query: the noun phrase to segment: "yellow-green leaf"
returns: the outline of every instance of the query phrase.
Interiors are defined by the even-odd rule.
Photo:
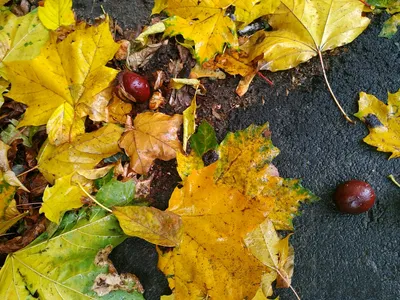
[[[268,22],[274,30],[269,32],[261,31],[253,35],[249,42],[243,45],[242,50],[246,51],[249,55],[249,60],[253,60],[260,55],[263,55],[265,62],[261,69],[265,69],[273,71],[283,70],[295,67],[299,64],[308,60],[322,52],[344,45],[353,41],[357,36],[363,32],[370,22],[368,18],[362,16],[364,4],[360,1],[356,0],[293,0],[282,0],[280,6],[270,18]]]
[[[261,17],[274,12],[278,7],[280,3],[280,0],[239,0],[234,2],[235,10],[234,14],[237,21],[243,23],[239,28],[243,28],[255,20]]]
[[[131,159],[130,164],[131,168],[138,174],[146,174],[149,170],[154,160],[158,158],[166,161],[176,157],[176,152],[182,152],[182,145],[178,138],[177,133],[182,123],[182,116],[177,114],[173,116],[169,116],[161,113],[146,112],[138,115],[134,120],[133,127],[124,133],[120,141],[120,145]]]
[[[118,141],[123,131],[121,127],[113,124],[109,124],[101,128],[96,131],[78,136],[74,142],[70,144],[67,143],[57,147],[47,142],[43,145],[38,156],[38,165],[39,169],[48,181],[52,183],[57,179],[70,174],[76,171],[89,170],[93,169],[102,159],[113,155],[120,151],[118,145]]]
[[[126,206],[122,207],[113,207],[113,213],[119,221],[121,227],[127,235],[141,238],[154,244],[169,247],[176,247],[180,242],[182,233],[181,229],[182,223],[181,218],[176,214],[166,211],[159,210],[153,207],[135,206]]]
[[[191,151],[191,153],[187,155],[178,152],[176,157],[177,161],[177,169],[178,173],[182,180],[184,180],[195,170],[199,170],[203,168],[204,166],[203,160],[202,160],[201,156],[197,155],[195,151]]]
[[[0,78],[0,109],[4,103],[4,99],[3,94],[7,90],[9,86],[9,82],[2,78]]]
[[[37,10],[32,11],[27,15],[18,18],[9,11],[3,9],[0,13],[0,58],[2,61],[0,64],[0,75],[5,78],[8,79],[7,70],[2,63],[10,63],[14,61],[28,61],[39,55],[42,48],[45,45],[49,38],[49,32],[40,21],[38,17]]]
[[[196,102],[196,93],[194,97],[192,100],[191,104],[183,113],[183,149],[186,153],[187,143],[189,139],[195,131],[196,125],[195,121],[196,115],[196,111],[197,107]]]
[[[389,93],[388,96],[388,103],[387,105],[383,102],[377,99],[375,96],[361,92],[359,102],[359,110],[355,115],[367,125],[369,129],[369,135],[364,138],[364,142],[377,148],[378,151],[386,152],[390,152],[393,154],[389,158],[395,158],[400,157],[400,90],[393,94]]]
[[[66,211],[83,206],[82,197],[86,195],[79,187],[73,184],[72,180],[73,172],[71,174],[60,178],[55,181],[55,185],[51,187],[47,187],[44,192],[43,197],[43,203],[41,208],[39,212],[45,214],[46,218],[53,222],[58,224],[62,216]]]
[[[41,21],[45,27],[51,30],[55,30],[62,26],[66,26],[74,24],[75,22],[74,14],[72,10],[72,0],[45,0],[43,7],[39,6],[39,17]]]
[[[119,47],[114,41],[109,28],[108,19],[98,26],[89,27],[82,23],[74,32],[70,34],[62,41],[58,43],[55,35],[46,45],[39,56],[29,61],[23,61],[5,62],[9,72],[9,77],[12,87],[8,96],[19,102],[25,103],[28,107],[19,126],[36,125],[46,124],[52,116],[56,119],[60,115],[54,112],[62,105],[67,103],[74,108],[74,120],[80,124],[73,126],[68,122],[72,126],[69,130],[50,128],[50,132],[56,132],[58,137],[52,137],[52,142],[64,141],[73,136],[64,136],[69,132],[73,132],[82,125],[82,118],[88,115],[94,121],[106,121],[106,108],[111,96],[110,84],[114,79],[118,71],[104,66],[112,58]],[[65,126],[66,123],[52,120],[52,125]]]
[[[390,17],[383,25],[383,27],[379,35],[381,37],[391,38],[392,36],[396,34],[398,30],[397,27],[400,26],[400,13],[399,13]]]

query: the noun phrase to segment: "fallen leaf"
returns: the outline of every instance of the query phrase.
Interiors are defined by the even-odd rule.
[[[178,165],[177,168],[178,173],[181,179],[184,180],[195,170],[199,170],[203,168],[204,164],[202,158],[197,154],[193,151],[191,151],[191,153],[187,155],[178,152],[176,157]]]
[[[177,133],[182,123],[182,115],[169,116],[161,113],[146,112],[137,115],[134,120],[133,127],[124,133],[119,143],[121,148],[123,148],[131,160],[130,165],[132,169],[139,174],[147,174],[154,160],[159,159],[167,161],[176,157],[176,152],[182,151],[182,147],[177,135]]]
[[[383,25],[383,27],[379,35],[381,37],[390,38],[394,36],[397,32],[397,27],[400,26],[400,13],[398,13],[389,18]]]
[[[206,68],[205,68],[198,64],[196,64],[192,69],[190,74],[189,77],[189,78],[194,79],[202,78],[204,77],[208,77],[218,79],[225,79],[226,77],[225,73],[219,70],[214,70]]]
[[[3,63],[9,63],[15,61],[28,61],[39,55],[42,48],[45,45],[49,38],[49,33],[48,31],[39,20],[37,10],[33,10],[28,14],[19,18],[14,15],[8,10],[2,10],[0,13],[0,60],[2,61],[0,64],[0,75],[6,79],[8,78],[7,71],[5,68]]]
[[[111,102],[107,107],[108,112],[106,122],[125,124],[127,115],[132,111],[132,104],[124,102],[124,101],[119,98],[115,95],[113,95],[113,98]]]
[[[57,43],[55,36],[45,46],[39,56],[29,61],[22,61],[4,62],[7,67],[9,79],[12,85],[11,91],[7,94],[10,98],[29,105],[19,126],[47,124],[47,129],[51,144],[58,145],[67,142],[72,142],[75,137],[83,133],[83,118],[88,115],[93,121],[106,121],[106,107],[111,97],[109,86],[114,79],[118,71],[104,66],[114,55],[118,48],[110,32],[108,19],[98,26],[87,27],[83,24],[79,26],[61,42]]]
[[[125,206],[123,207],[113,207],[112,211],[119,221],[120,226],[127,235],[141,238],[151,243],[158,245],[169,247],[175,247],[180,243],[182,231],[182,222],[179,216],[171,212],[159,210],[153,207],[133,206]]]
[[[191,147],[197,154],[200,158],[203,154],[210,150],[211,150],[215,149],[218,145],[217,139],[216,136],[214,129],[207,121],[203,120],[199,126],[196,133],[193,134],[190,139],[190,143]]]
[[[70,144],[67,143],[57,147],[47,142],[43,145],[37,158],[39,170],[51,184],[57,179],[70,174],[76,171],[89,170],[93,169],[101,160],[115,154],[120,151],[117,143],[123,131],[121,127],[113,124],[109,124],[96,131],[78,136],[74,142]]]
[[[131,204],[134,199],[135,193],[135,184],[133,180],[129,180],[125,182],[121,182],[113,178],[103,185],[99,190],[96,195],[96,199],[102,204],[110,208],[114,206],[125,206]]]
[[[75,19],[74,14],[72,10],[72,0],[45,0],[44,6],[39,6],[38,10],[39,10],[38,14],[41,21],[43,25],[47,28],[51,30],[55,30],[62,26],[67,26],[71,25],[75,23]]]
[[[62,222],[57,231],[51,238],[46,232],[28,246],[8,256],[5,263],[0,272],[0,299],[30,298],[34,293],[46,299],[93,299],[96,295],[91,289],[95,276],[101,273],[107,273],[107,267],[101,267],[94,264],[94,260],[98,251],[109,245],[115,246],[121,243],[126,237],[119,228],[117,220],[113,215],[107,214],[101,209],[93,208],[67,215],[66,219],[71,220],[71,216],[73,222]]]
[[[45,214],[46,218],[58,225],[62,216],[66,211],[82,207],[83,205],[82,198],[86,195],[79,187],[72,182],[73,173],[69,174],[56,180],[54,186],[46,188],[43,195],[43,203],[41,208],[39,212]]]
[[[25,191],[29,192],[29,191],[20,181],[15,174],[10,168],[7,156],[8,151],[11,147],[1,141],[0,142],[0,179],[3,180],[10,185],[16,187],[20,188]]]
[[[378,151],[386,152],[390,152],[393,154],[389,158],[395,158],[400,157],[400,115],[399,111],[400,103],[400,90],[393,94],[388,93],[388,103],[387,105],[383,102],[377,99],[375,96],[361,92],[359,102],[359,110],[355,115],[367,125],[369,129],[369,135],[364,138],[364,142],[377,148]]]
[[[161,47],[167,44],[168,40],[165,41],[160,43],[158,43],[149,45],[145,48],[139,51],[131,53],[127,58],[127,64],[131,70],[135,71],[139,68],[143,68],[160,48]]]
[[[186,153],[187,145],[189,139],[195,131],[196,125],[195,121],[196,115],[197,104],[196,103],[196,93],[192,100],[191,104],[183,113],[183,149]]]
[[[330,0],[326,1],[320,0],[298,0],[292,1],[286,0],[282,0],[280,6],[270,18],[268,22],[274,30],[269,32],[261,31],[253,35],[248,42],[241,47],[249,56],[250,61],[262,54],[265,62],[260,68],[272,71],[284,70],[292,68],[303,62],[307,61],[317,55],[321,55],[322,52],[344,45],[353,41],[368,25],[370,20],[362,15],[364,4],[357,0]]]
[[[148,36],[151,35],[164,32],[165,30],[165,25],[163,22],[159,22],[147,27],[138,37],[137,35],[136,41],[139,41],[143,45],[147,45],[148,41]]]
[[[243,77],[255,72],[254,68],[249,64],[248,65],[247,59],[242,56],[244,55],[248,55],[243,52],[240,53],[236,51],[226,51],[224,54],[217,55],[214,61],[215,66],[222,69],[226,72],[232,75],[239,75],[243,76]]]
[[[273,12],[279,4],[279,1],[273,0],[259,0],[250,2],[246,0],[232,1],[227,0],[215,1],[206,1],[194,2],[190,0],[179,1],[177,0],[157,0],[152,11],[153,14],[164,11],[171,17],[163,21],[166,27],[164,35],[173,36],[180,34],[187,40],[194,42],[194,55],[198,62],[202,63],[213,58],[218,53],[222,53],[226,44],[233,48],[237,48],[238,44],[236,32],[236,23],[229,17],[227,9],[232,5],[239,10],[234,14],[244,26],[251,22],[259,15],[265,15]]]
[[[4,103],[4,100],[3,93],[7,91],[9,86],[9,82],[2,78],[0,78],[0,109]]]
[[[0,181],[0,235],[4,233],[16,223],[21,219],[27,215],[27,213],[20,213],[16,206],[16,201],[14,200],[14,196],[17,189],[16,187],[10,185],[2,179]]]

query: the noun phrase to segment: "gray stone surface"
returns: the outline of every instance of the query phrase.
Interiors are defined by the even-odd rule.
[[[320,197],[321,201],[305,207],[303,215],[295,219],[295,233],[292,239],[296,255],[293,285],[303,300],[357,300],[400,299],[400,260],[399,256],[400,202],[400,190],[386,178],[390,174],[400,175],[399,160],[387,160],[388,154],[378,152],[361,141],[368,131],[361,122],[351,125],[345,122],[329,95],[320,72],[311,72],[319,62],[315,59],[289,72],[267,75],[276,83],[272,88],[258,77],[245,97],[253,104],[244,109],[239,108],[232,111],[228,126],[229,130],[243,129],[252,123],[270,122],[275,145],[282,151],[275,162],[283,177],[303,178],[303,184]],[[387,99],[387,91],[394,92],[400,88],[400,33],[390,40],[377,37],[385,16],[374,17],[372,25],[357,39],[334,55],[325,55],[332,87],[348,112],[353,113],[357,111],[358,91],[364,91],[374,94],[383,101]],[[166,290],[166,282],[153,266],[155,262],[154,247],[136,240],[130,240],[117,248],[113,255],[116,265],[124,271],[136,272],[145,284],[147,299],[158,299],[158,295]],[[98,16],[100,5],[123,25],[131,28],[148,22],[152,5],[151,1],[106,0],[102,1],[74,0],[79,17]],[[351,178],[368,181],[375,189],[377,196],[376,205],[370,212],[356,216],[340,214],[335,208],[331,199],[336,185]],[[239,79],[232,78],[219,84],[231,86],[232,96],[227,95],[227,99],[233,97],[233,88]],[[302,79],[302,84],[292,89],[286,97],[286,90],[291,88],[292,77]],[[289,290],[281,290],[281,299],[296,299]],[[148,262],[154,262],[152,267],[145,267]],[[261,98],[265,99],[265,104],[261,105]]]

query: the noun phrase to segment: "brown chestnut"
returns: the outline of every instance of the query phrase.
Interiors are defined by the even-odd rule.
[[[130,100],[134,102],[138,102],[142,103],[147,101],[150,97],[151,92],[150,90],[150,86],[147,80],[143,77],[136,73],[129,71],[125,70],[119,74],[118,79],[119,83],[117,87],[117,92],[119,97],[125,99]]]
[[[375,193],[371,186],[366,182],[358,180],[350,180],[338,186],[335,193],[334,198],[336,205],[341,212],[352,214],[359,214],[367,211],[374,205],[375,201]]]

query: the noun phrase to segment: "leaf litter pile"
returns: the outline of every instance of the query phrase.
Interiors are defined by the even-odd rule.
[[[226,73],[242,77],[235,93],[241,96],[245,94],[256,74],[268,80],[261,70],[276,71],[290,69],[318,55],[329,92],[345,117],[350,121],[330,87],[324,68],[322,53],[353,41],[370,24],[365,12],[386,8],[394,16],[384,26],[382,36],[394,35],[400,6],[398,1],[372,1],[368,4],[357,0],[312,0],[198,1],[156,0],[154,6],[152,24],[139,34],[129,36],[105,14],[91,24],[75,20],[71,0],[45,0],[35,4],[22,1],[19,5],[1,1],[0,22],[0,87],[2,92],[0,118],[0,253],[8,255],[0,272],[0,299],[36,298],[45,299],[143,299],[144,290],[137,276],[127,273],[119,274],[108,257],[112,249],[129,237],[138,237],[158,246],[159,268],[165,275],[173,292],[164,299],[266,299],[274,296],[274,287],[291,288],[296,298],[301,299],[290,283],[294,268],[294,250],[289,242],[293,229],[292,220],[299,212],[300,205],[317,199],[311,192],[302,187],[299,180],[281,178],[272,161],[280,152],[272,143],[268,124],[252,125],[241,131],[230,133],[219,143],[213,125],[196,117],[197,99],[206,93],[209,80],[224,80]],[[370,127],[370,134],[364,140],[382,151],[392,152],[392,157],[399,157],[399,92],[389,95],[388,106],[366,93],[360,93],[360,110],[356,115]],[[161,180],[156,175],[155,160],[174,160],[181,181],[172,193],[167,210],[157,209],[150,196],[153,180]],[[169,43],[179,52],[178,58],[159,68],[147,80],[131,71],[140,73],[156,52]],[[133,91],[128,80],[139,82],[139,90]]]

